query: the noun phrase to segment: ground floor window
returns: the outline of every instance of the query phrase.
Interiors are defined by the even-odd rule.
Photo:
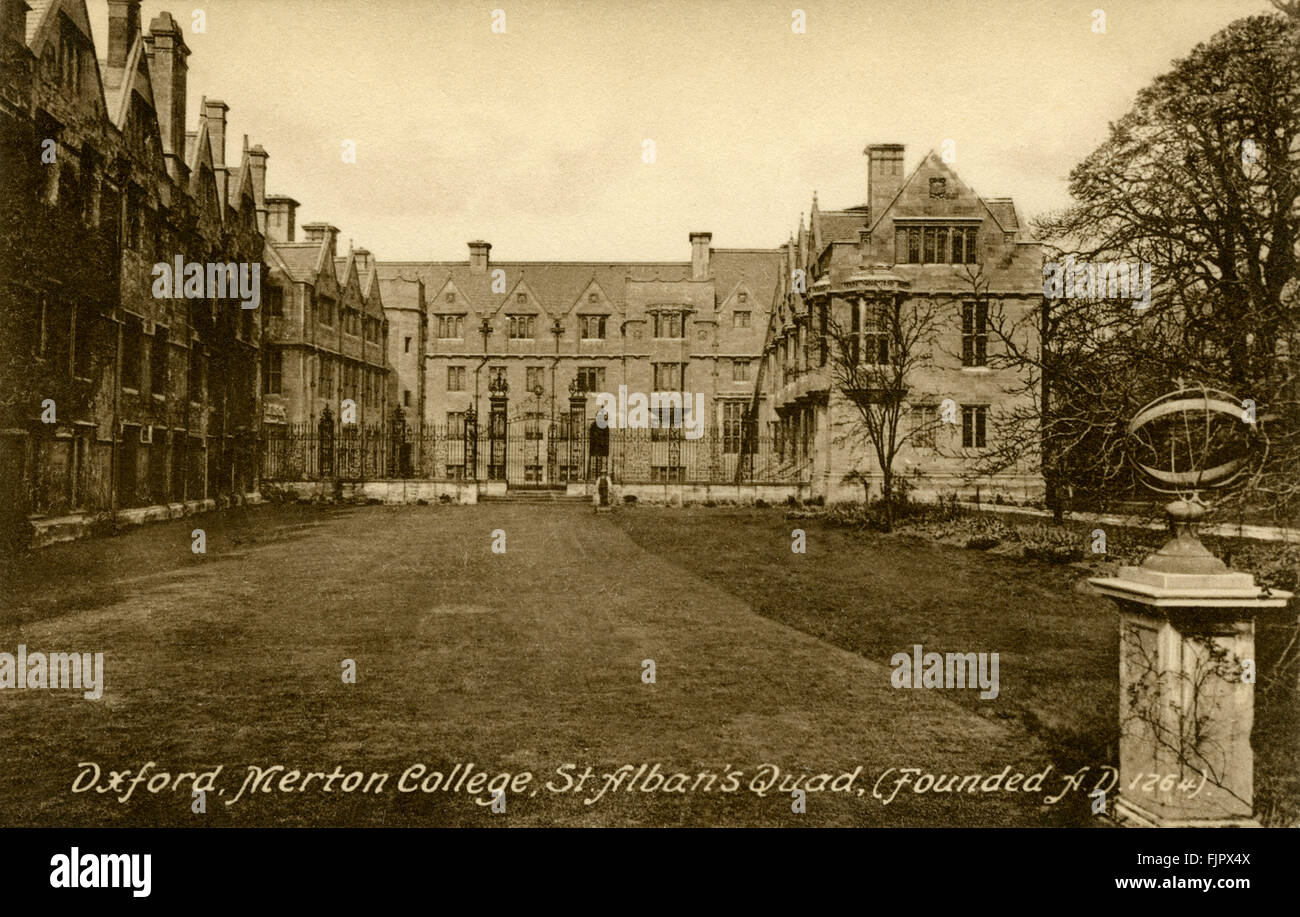
[[[985,448],[987,441],[986,434],[987,412],[987,405],[964,405],[962,409],[962,424],[963,448]]]
[[[685,470],[684,466],[676,465],[655,465],[651,467],[651,481],[654,483],[679,483],[684,481],[685,477]]]

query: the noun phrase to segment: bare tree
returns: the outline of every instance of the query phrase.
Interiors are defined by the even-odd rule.
[[[1046,304],[1041,330],[1049,337],[1043,353],[1059,364],[1040,366],[1049,396],[1042,405],[1047,424],[1070,428],[1070,413],[1078,411],[1079,430],[1111,430],[1113,418],[1152,388],[1166,389],[1184,378],[1220,387],[1254,403],[1269,458],[1239,499],[1281,508],[1300,499],[1300,483],[1293,471],[1300,458],[1300,408],[1294,352],[1300,332],[1300,41],[1300,20],[1290,2],[1277,6],[1289,15],[1256,16],[1232,23],[1142,90],[1130,112],[1111,127],[1108,139],[1071,172],[1072,206],[1039,222],[1040,234],[1083,263],[1137,262],[1150,267],[1156,292],[1148,310],[1116,310],[1090,302]]]
[[[940,422],[938,418],[905,425],[900,421],[909,408],[909,385],[918,372],[933,364],[933,350],[941,312],[932,300],[894,295],[886,299],[865,299],[851,305],[851,317],[848,327],[828,315],[825,338],[832,385],[854,409],[849,420],[837,423],[836,440],[861,449],[869,446],[879,468],[886,529],[893,527],[896,491],[895,461],[903,447],[919,438],[931,435]],[[856,479],[866,483],[861,468]]]

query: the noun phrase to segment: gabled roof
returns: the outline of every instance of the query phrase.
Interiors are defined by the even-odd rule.
[[[984,201],[986,205],[993,214],[1005,232],[1018,233],[1020,229],[1020,225],[1017,212],[1012,199],[1008,198],[995,198]]]
[[[859,241],[859,231],[867,228],[867,216],[864,212],[844,211],[822,211],[817,214],[819,222],[819,247],[824,249],[826,245],[834,242]]]
[[[601,310],[626,310],[628,283],[653,281],[680,282],[692,280],[690,262],[491,262],[487,272],[475,272],[466,261],[454,262],[378,262],[380,280],[421,280],[429,296],[429,311],[472,311],[479,315],[490,315],[515,304],[515,294],[522,288],[530,294],[529,302],[550,316],[563,316],[582,309],[594,283],[602,298]],[[783,256],[779,249],[711,249],[710,270],[716,293],[730,292],[743,280],[759,305],[767,306],[775,299]],[[458,293],[456,305],[447,307],[442,296],[449,285]],[[504,282],[493,292],[493,273],[502,270]]]
[[[404,278],[422,280],[434,299],[433,308],[443,309],[441,294],[449,281],[459,294],[457,308],[463,311],[466,305],[477,314],[494,314],[521,278],[526,276],[529,290],[543,309],[552,314],[565,314],[594,277],[615,309],[625,307],[625,288],[627,280],[684,280],[690,278],[690,264],[686,262],[492,262],[488,272],[473,272],[467,262],[378,262],[381,279]],[[504,272],[504,283],[500,286],[501,292],[493,292],[493,271]]]
[[[715,291],[721,295],[729,295],[742,286],[752,295],[754,307],[769,308],[777,301],[783,257],[780,250],[714,249],[710,261],[712,275],[715,281]]]
[[[237,170],[227,169],[226,173],[227,189],[226,198],[228,205],[238,213],[242,212],[242,205],[246,191],[251,207],[256,211],[256,191],[252,181],[251,159],[245,135],[240,164]]]
[[[34,50],[33,42],[40,28],[43,24],[50,7],[55,5],[59,0],[27,0],[31,11],[27,14],[25,32],[25,40],[28,47]]]
[[[55,25],[59,20],[58,14],[61,9],[85,38],[92,52],[89,56],[93,64],[98,106],[103,109],[105,105],[104,84],[102,69],[93,52],[95,45],[84,0],[28,0],[30,8],[25,21],[25,39],[28,47],[38,59],[50,39]]]
[[[989,201],[964,182],[960,178],[942,159],[932,147],[913,169],[889,203],[877,214],[872,214],[871,229],[875,229],[894,206],[905,191],[927,165],[936,168],[958,185],[969,190],[988,214],[1007,232],[1015,231],[1007,226],[992,208]],[[992,199],[997,203],[1009,205],[1010,215],[1006,213],[1004,208],[1004,215],[1014,218],[1014,206],[1009,198]]]
[[[383,318],[384,299],[377,271],[372,268],[360,273],[361,287],[365,303],[365,312],[376,317]]]
[[[287,272],[293,281],[315,285],[328,267],[329,275],[337,281],[333,262],[329,256],[328,238],[313,242],[295,242],[291,243],[268,240],[268,245],[273,248],[285,266]]]
[[[131,109],[131,94],[137,91],[152,110],[156,107],[143,39],[143,35],[137,35],[121,69],[110,67],[106,60],[100,60],[99,65],[104,75],[104,90],[107,112],[113,124],[120,129],[124,129]],[[157,121],[154,117],[155,131]]]
[[[571,312],[598,314],[603,313],[611,307],[610,299],[600,285],[594,274],[589,281],[579,292],[577,296],[566,311]],[[592,294],[596,295],[597,301],[594,305],[589,301]]]

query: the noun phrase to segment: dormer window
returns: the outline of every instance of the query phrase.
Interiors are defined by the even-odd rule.
[[[534,338],[534,315],[509,315],[508,320],[508,334],[510,339],[519,340],[530,340]]]

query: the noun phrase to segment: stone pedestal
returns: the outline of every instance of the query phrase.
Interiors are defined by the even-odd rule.
[[[1250,574],[1233,572],[1207,552],[1186,523],[1170,543],[1138,567],[1123,567],[1116,577],[1090,580],[1094,587],[1117,602],[1120,610],[1120,757],[1113,812],[1122,824],[1160,827],[1257,825],[1253,818],[1253,754],[1250,743],[1254,697],[1254,619],[1258,609],[1284,606],[1292,595],[1282,591],[1266,592]],[[1250,682],[1242,679],[1247,669],[1252,673]]]

